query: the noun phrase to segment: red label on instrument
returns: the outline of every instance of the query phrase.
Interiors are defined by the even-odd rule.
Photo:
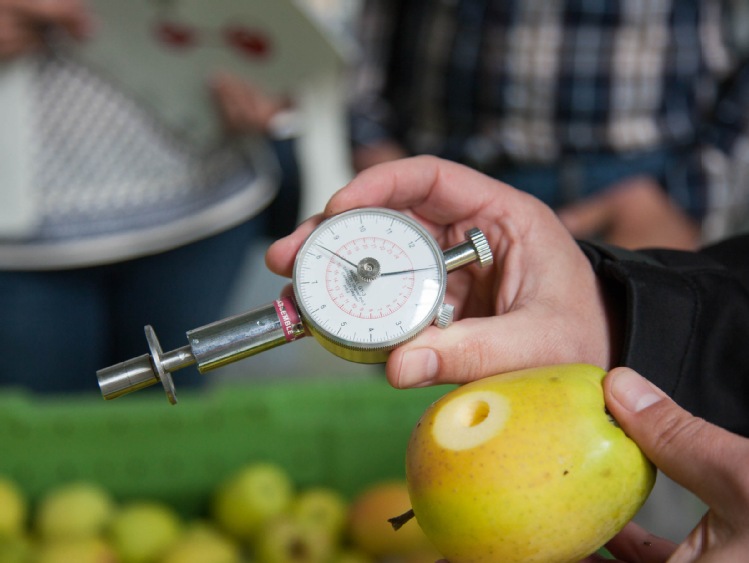
[[[301,328],[301,320],[293,298],[289,296],[278,299],[274,301],[274,306],[287,342],[293,341],[299,338],[304,334]]]

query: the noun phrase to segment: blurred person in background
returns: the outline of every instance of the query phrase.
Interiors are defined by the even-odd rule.
[[[721,3],[717,0],[588,2],[461,0],[422,2],[412,0],[365,0],[359,23],[361,59],[353,73],[352,128],[355,167],[359,170],[380,162],[415,154],[431,154],[460,162],[531,193],[555,209],[575,237],[595,237],[629,248],[653,245],[692,249],[700,242],[700,228],[708,203],[708,181],[703,165],[703,148],[714,143],[716,126],[722,126],[715,113],[728,80],[739,65],[727,43]]]
[[[278,191],[272,159],[266,168],[257,135],[244,135],[266,128],[268,113],[276,113],[283,101],[266,98],[259,90],[223,73],[206,82],[227,125],[226,141],[208,151],[198,151],[156,122],[147,111],[103,79],[54,48],[54,34],[65,34],[82,41],[95,32],[92,15],[79,0],[0,0],[0,60],[9,63],[23,57],[31,58],[32,172],[31,185],[38,218],[27,232],[0,238],[0,358],[0,384],[45,392],[97,391],[95,370],[146,353],[143,326],[152,323],[165,350],[185,345],[185,331],[220,318],[251,242],[266,233],[268,207]],[[201,378],[192,367],[180,380],[196,384]]]

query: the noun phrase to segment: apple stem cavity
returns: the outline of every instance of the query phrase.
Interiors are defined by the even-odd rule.
[[[415,517],[413,509],[409,509],[408,511],[398,516],[387,519],[392,526],[395,531],[399,530],[402,526]]]

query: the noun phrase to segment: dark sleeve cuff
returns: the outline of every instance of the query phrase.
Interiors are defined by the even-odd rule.
[[[692,413],[740,434],[749,435],[749,343],[749,290],[741,278],[708,252],[702,253],[656,250],[634,252],[589,242],[579,242],[611,298],[623,303],[623,340],[620,364],[631,367],[649,379]],[[733,257],[745,262],[749,254],[749,238]]]
[[[696,303],[695,297],[688,284],[673,272],[664,267],[654,258],[646,254],[627,250],[599,243],[579,242],[582,248],[612,299],[625,302],[622,353],[618,364],[630,367],[647,377],[671,396],[674,396],[684,355],[689,350]]]

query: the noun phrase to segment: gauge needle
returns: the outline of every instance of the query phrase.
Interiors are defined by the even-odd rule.
[[[401,270],[402,271],[389,272],[380,274],[380,277],[385,276],[389,276],[409,273],[414,272],[427,270],[436,268],[434,267],[436,266],[431,266],[427,267],[413,269]]]
[[[333,251],[318,243],[314,243],[318,246],[324,250],[330,253],[344,262],[354,267],[354,268],[358,268],[357,264],[354,263],[350,261]]]

